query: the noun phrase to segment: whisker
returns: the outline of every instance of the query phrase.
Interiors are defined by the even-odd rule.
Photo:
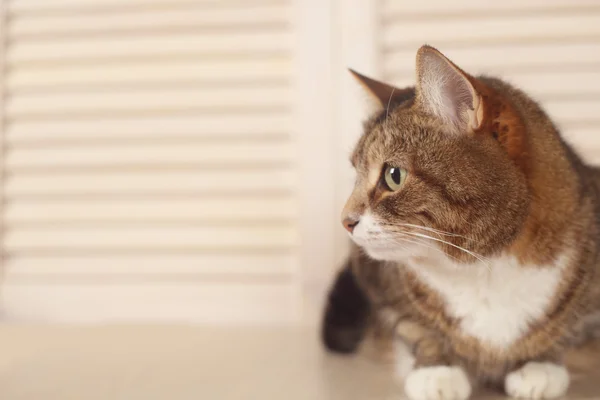
[[[463,235],[458,234],[444,231],[433,228],[420,225],[404,223],[398,225],[414,228],[420,229],[434,233],[444,236],[462,238],[462,239],[476,243],[481,243],[481,242],[474,239],[469,238]]]
[[[381,237],[377,240],[381,240],[387,243],[390,243],[395,245],[398,244],[404,244],[404,242],[414,244],[422,244],[417,241],[418,240],[413,240],[406,238],[399,238],[402,242],[397,241],[384,236],[385,237]],[[411,252],[410,255],[413,256],[415,255]]]
[[[438,230],[437,229],[428,227],[411,224],[400,224],[400,225],[413,228],[420,229],[437,234],[442,236],[457,237],[463,238],[463,236],[456,234],[451,233]]]
[[[407,235],[431,240],[443,243],[455,248],[471,256],[484,264],[488,271],[491,271],[490,260],[483,256],[458,245],[455,244],[441,238],[436,238],[426,234],[415,232],[411,232],[398,229],[399,226],[404,226],[423,230],[441,236],[458,237],[478,243],[476,240],[468,238],[459,234],[455,234],[450,232],[445,232],[434,228],[412,224],[405,223],[403,224],[389,224],[382,221],[376,221],[381,225],[386,227],[397,234],[406,236]],[[457,261],[460,262],[457,258],[452,256],[435,246],[429,246],[422,242],[417,242],[413,244],[425,245],[425,247],[432,248]],[[380,239],[398,244],[398,242],[391,241],[385,236],[382,238],[380,235]],[[400,238],[408,242],[406,238]]]
[[[486,258],[482,256],[468,250],[462,247],[449,242],[442,239],[431,237],[431,236],[418,233],[414,232],[403,232],[406,234],[414,236],[421,237],[432,240],[444,243],[448,245],[458,249],[468,254],[489,266],[489,260],[485,259]]]
[[[481,243],[481,242],[467,237],[462,235],[449,232],[442,231],[434,228],[418,225],[405,223],[398,224],[382,224],[385,226],[390,228],[394,228],[399,225],[423,230],[437,234],[441,236],[457,237],[475,243]],[[395,230],[396,232],[401,233],[409,233],[402,230]],[[447,244],[454,245],[449,243]],[[482,257],[484,256],[479,255]]]
[[[461,235],[457,234],[443,231],[430,227],[428,227],[420,225],[405,223],[400,224],[400,225],[409,227],[418,228],[426,230],[437,233],[442,234],[446,236],[460,237],[464,237]]]
[[[389,243],[398,244],[402,244],[400,241],[418,245],[423,246],[427,248],[435,251],[441,254],[450,258],[459,263],[460,261],[459,259],[453,256],[446,253],[441,249],[428,243],[424,240],[414,239],[409,239],[405,237],[398,237],[395,239],[391,239],[384,237],[379,239]],[[411,256],[415,256],[412,253]]]
[[[389,114],[389,110],[395,89],[395,87],[393,87],[389,98],[388,101],[386,109],[386,119],[388,118]]]
[[[427,248],[435,251],[442,254],[443,255],[448,257],[459,263],[460,261],[459,259],[453,256],[448,254],[438,247],[432,245],[423,240],[421,241],[416,240],[411,242],[418,245],[421,245]],[[401,239],[409,241],[405,238],[398,238]]]

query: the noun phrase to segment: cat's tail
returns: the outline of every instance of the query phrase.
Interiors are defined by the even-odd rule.
[[[351,262],[349,259],[343,268],[338,274],[329,292],[322,325],[322,339],[327,349],[334,352],[347,354],[355,352],[366,334],[369,322],[370,304],[367,297],[359,286],[352,272]]]

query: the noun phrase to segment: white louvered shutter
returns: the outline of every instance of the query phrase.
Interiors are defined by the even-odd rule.
[[[294,121],[298,114],[293,92],[297,85],[295,35],[291,0],[208,1],[108,0],[15,0],[7,2],[5,31],[3,207],[4,308],[9,317],[66,321],[129,320],[187,320],[205,322],[291,321],[298,318],[301,306],[299,196],[302,167],[298,165],[299,142]]]
[[[425,42],[436,47],[469,73],[496,75],[523,89],[541,103],[562,130],[567,138],[589,161],[600,164],[600,2],[593,0],[533,0],[529,1],[509,0],[490,2],[474,0],[416,2],[386,0],[381,3],[380,15],[382,26],[378,40],[382,53],[382,72],[384,77],[400,85],[414,84],[414,61],[416,49]]]

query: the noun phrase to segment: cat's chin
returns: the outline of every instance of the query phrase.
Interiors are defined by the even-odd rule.
[[[424,250],[421,246],[410,245],[398,246],[390,245],[389,241],[373,239],[365,239],[357,235],[354,235],[350,237],[354,242],[357,245],[371,258],[378,261],[397,262],[405,260],[409,257],[416,255],[420,255]]]
[[[408,256],[405,251],[403,251],[387,247],[388,248],[378,247],[363,247],[363,249],[367,254],[371,258],[378,261],[391,261],[395,262],[404,260]]]
[[[404,263],[410,260],[420,260],[421,263],[427,260],[431,261],[434,254],[429,249],[423,249],[421,246],[403,247],[379,246],[375,245],[362,245],[358,244],[370,258],[378,261],[391,262],[400,262]],[[437,262],[441,261],[436,259]]]

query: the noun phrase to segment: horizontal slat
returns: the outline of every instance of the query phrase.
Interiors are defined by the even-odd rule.
[[[461,67],[472,73],[481,73],[497,71],[511,72],[528,71],[551,71],[558,72],[578,70],[597,71],[600,64],[600,41],[592,41],[588,42],[577,42],[542,44],[521,44],[497,46],[479,46],[457,47],[450,43],[440,46],[441,51]],[[413,48],[387,52],[384,56],[384,71],[386,75],[404,76],[413,79],[417,46]]]
[[[600,167],[600,152],[597,151],[592,153],[592,152],[587,151],[589,152],[583,152],[582,154],[584,159],[588,164],[588,165],[596,167]]]
[[[579,154],[588,160],[593,159],[597,160],[600,155],[600,120],[595,127],[591,127],[579,129],[562,129],[564,136],[568,143],[572,144]]]
[[[558,125],[560,130],[561,129],[563,133],[563,137],[567,140],[584,160],[594,165],[600,165],[600,120],[598,120],[595,126],[591,126],[584,128],[571,128]]]
[[[7,318],[19,321],[49,321],[55,323],[81,323],[132,322],[148,323],[152,321],[163,323],[208,323],[249,324],[263,323],[272,324],[299,323],[300,311],[299,307],[301,303],[293,284],[286,282],[270,282],[253,284],[243,283],[238,284],[207,282],[192,282],[185,284],[185,280],[169,283],[158,283],[154,280],[145,285],[120,283],[94,284],[94,280],[89,280],[87,284],[72,284],[56,282],[52,284],[41,282],[24,282],[20,279],[4,280],[2,297],[4,314]]]
[[[291,45],[291,33],[283,32],[216,33],[161,34],[120,37],[91,37],[79,39],[63,39],[46,42],[30,41],[18,41],[9,46],[6,56],[6,61],[9,66],[14,66],[20,63],[49,61],[66,63],[78,60],[95,59],[93,60],[145,57],[164,57],[177,56],[183,54],[189,55],[232,54],[255,54],[265,52],[287,52]]]
[[[582,150],[589,149],[593,151],[597,151],[600,150],[600,121],[596,127],[581,128],[577,129],[577,128],[572,129],[561,127],[562,132],[564,137],[571,143],[577,146]]]
[[[159,111],[189,109],[209,109],[238,108],[249,107],[253,109],[285,107],[291,98],[289,88],[283,86],[271,88],[239,88],[202,90],[166,89],[147,91],[135,91],[107,93],[103,92],[91,93],[45,94],[13,96],[6,101],[6,114],[8,118],[20,118],[28,116],[46,116],[56,114],[93,114],[103,114],[136,112],[157,110]]]
[[[222,115],[179,115],[164,117],[153,116],[133,118],[116,118],[112,117],[80,120],[71,120],[67,119],[55,121],[21,121],[7,124],[6,132],[6,140],[8,145],[44,143],[66,141],[101,141],[106,140],[118,143],[127,140],[175,140],[182,137],[192,139],[200,139],[208,137],[244,137],[251,138],[268,134],[280,134],[285,135],[291,127],[290,117],[284,113],[242,114],[233,112],[228,114],[226,124]]]
[[[150,144],[120,145],[70,146],[47,148],[20,149],[16,148],[8,151],[5,155],[5,170],[14,171],[23,169],[68,168],[105,167],[116,168],[123,166],[194,165],[240,165],[256,163],[261,165],[270,164],[289,164],[292,156],[291,142],[235,142],[222,144],[206,143],[195,146],[185,143],[180,145],[168,144]]]
[[[279,82],[288,78],[290,71],[290,60],[285,57],[279,57],[273,56],[260,59],[248,60],[236,60],[176,61],[164,60],[160,62],[133,62],[83,65],[71,65],[65,64],[60,67],[39,66],[18,68],[14,69],[6,74],[6,84],[9,92],[15,92],[23,90],[61,89],[73,87],[85,89],[96,88],[104,88],[108,85],[121,87],[138,86],[152,87],[159,85],[172,85],[184,83],[195,85],[214,85],[219,82],[226,85],[238,85],[244,82]]]
[[[128,0],[124,2],[120,0],[8,0],[8,12],[13,15],[30,14],[61,13],[72,14],[78,12],[116,12],[143,7],[147,9],[168,9],[193,6],[218,7],[223,7],[232,8],[238,6],[247,4],[249,0]],[[289,0],[251,0],[253,4],[257,5],[264,4],[282,4]]]
[[[583,120],[596,120],[600,122],[600,101],[560,101],[546,101],[542,102],[542,105],[548,114],[553,119],[560,124],[567,124],[572,121]]]
[[[288,248],[296,245],[296,232],[294,228],[288,225],[276,226],[223,226],[173,227],[118,227],[112,228],[106,227],[86,228],[82,227],[37,229],[6,229],[3,239],[6,252],[21,252],[41,250],[54,250],[71,251],[81,249],[92,251],[99,250],[115,250],[135,248],[143,249],[149,248],[155,251],[161,249],[184,249],[195,248],[199,249],[256,248]]]
[[[263,220],[291,220],[296,215],[296,206],[293,198],[289,196],[265,196],[258,197],[236,196],[232,197],[187,199],[183,198],[165,199],[123,200],[103,201],[99,200],[81,201],[74,200],[30,202],[26,201],[9,202],[4,204],[4,219],[5,227],[17,227],[23,225],[83,223],[141,223],[146,224],[159,223],[182,224],[195,224],[208,221],[226,221],[239,222]]]
[[[517,73],[508,71],[503,73],[501,68],[497,68],[493,71],[488,71],[487,75],[498,77],[523,90],[531,96],[540,100],[560,99],[561,97],[578,98],[595,97],[600,105],[600,71],[594,72],[547,72],[541,71],[537,72]],[[414,77],[408,76],[399,77],[398,75],[392,75],[389,80],[399,87],[410,86],[414,86]],[[464,64],[460,67],[473,74],[474,69]]]
[[[6,176],[4,195],[9,199],[21,196],[30,196],[113,195],[144,195],[165,194],[230,193],[256,192],[274,190],[291,190],[294,186],[294,174],[289,170],[279,168],[271,170],[187,171],[178,172],[157,170],[155,171],[102,173],[20,174]]]
[[[525,1],[517,0],[492,1],[470,0],[455,0],[451,2],[437,1],[408,1],[384,0],[382,6],[382,11],[383,15],[392,15],[397,16],[419,14],[432,15],[448,14],[481,13],[485,15],[492,15],[499,12],[509,12],[522,13],[525,11],[534,11],[542,12],[550,10],[555,11],[566,11],[576,9],[580,7],[598,6],[597,0],[529,0]]]
[[[24,36],[34,36],[43,40],[54,35],[78,35],[92,33],[113,34],[131,32],[168,30],[173,29],[188,29],[201,30],[207,28],[220,28],[239,29],[250,26],[264,28],[275,25],[284,28],[288,18],[288,9],[285,5],[255,4],[251,2],[245,2],[230,8],[222,8],[216,7],[208,8],[199,4],[192,6],[169,10],[140,7],[136,9],[125,10],[119,13],[86,13],[75,18],[71,15],[56,14],[21,17],[17,16],[11,19],[8,28],[9,37],[18,39]]]
[[[12,276],[21,275],[44,275],[48,274],[63,275],[81,275],[90,274],[127,275],[136,274],[145,275],[168,274],[186,274],[190,275],[219,274],[259,275],[280,274],[291,274],[296,268],[294,254],[263,254],[179,255],[175,254],[163,255],[157,254],[147,255],[141,254],[137,255],[71,256],[46,257],[42,256],[19,256],[11,257],[9,253],[5,266],[7,273]]]
[[[594,165],[600,165],[600,120],[595,127],[590,127],[583,129],[562,129],[563,135],[567,142],[573,145],[578,154],[582,156],[584,160]]]
[[[570,39],[600,37],[600,11],[596,13],[583,13],[579,15],[565,14],[550,15],[543,18],[532,16],[501,18],[458,20],[415,21],[409,20],[390,25],[383,30],[383,42],[386,47],[394,47],[419,46],[425,43],[431,43],[442,47],[443,44],[456,42],[467,43],[499,43],[529,41],[540,41],[551,42],[557,39],[564,41]]]
[[[567,96],[575,98],[579,96],[583,97],[592,95],[596,95],[597,103],[600,107],[600,70],[595,72],[559,73],[543,73],[545,72],[522,74],[506,74],[505,78],[514,85],[537,97],[550,98],[555,98],[563,96]]]

